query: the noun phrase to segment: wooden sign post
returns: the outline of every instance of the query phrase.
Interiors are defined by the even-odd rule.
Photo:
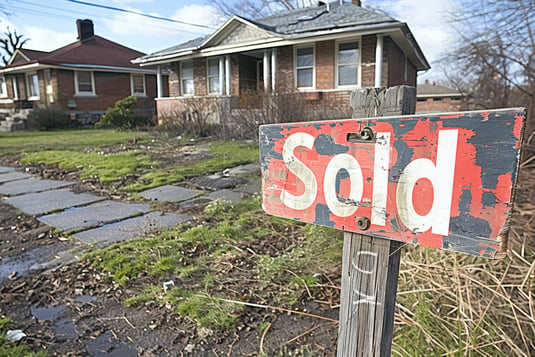
[[[520,154],[521,136],[525,114],[525,109],[505,109],[494,111],[402,116],[266,125],[260,127],[260,147],[263,182],[263,208],[269,214],[345,230],[338,352],[338,356],[390,356],[401,244],[406,242],[491,258],[503,256],[507,246],[507,238]],[[406,86],[389,92],[364,90],[354,95],[364,99],[361,112],[365,115],[386,115],[404,111],[403,107],[415,102]]]

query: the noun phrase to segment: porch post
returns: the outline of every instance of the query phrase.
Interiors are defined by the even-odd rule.
[[[276,89],[276,76],[277,64],[276,57],[277,51],[276,49],[272,49],[271,56],[271,90],[274,92]]]
[[[381,35],[377,35],[376,54],[375,59],[376,57],[375,66],[375,87],[377,88],[381,87],[382,73],[383,51],[383,36]]]
[[[161,65],[158,65],[157,68],[157,77],[156,75],[157,83],[157,98],[161,98],[163,97],[162,78],[161,69]]]
[[[224,59],[225,58],[221,57],[219,59],[219,93],[217,94],[221,95],[224,94],[224,72],[225,68],[224,63]]]
[[[270,72],[270,62],[269,51],[265,50],[264,52],[263,59],[263,80],[264,90],[269,93],[269,86],[270,82],[269,78]]]
[[[231,66],[230,55],[226,55],[225,58],[225,94],[230,96],[231,94]]]

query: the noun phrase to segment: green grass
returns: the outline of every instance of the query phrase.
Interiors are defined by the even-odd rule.
[[[210,144],[210,154],[211,158],[188,164],[184,164],[163,168],[158,168],[156,164],[154,169],[141,176],[139,182],[127,186],[123,188],[124,191],[137,192],[147,189],[173,183],[181,182],[187,178],[220,171],[240,164],[244,164],[258,161],[259,154],[257,146],[255,144],[231,141],[232,142],[215,142]]]
[[[341,241],[339,234],[332,230],[323,228],[308,229],[298,222],[267,216],[261,211],[259,195],[235,204],[225,201],[215,201],[206,206],[199,219],[203,224],[194,226],[182,225],[150,237],[144,237],[88,253],[85,257],[94,261],[96,266],[110,273],[112,279],[125,286],[140,275],[147,276],[160,283],[147,288],[127,299],[126,304],[132,307],[152,300],[172,305],[177,313],[189,317],[197,322],[199,326],[216,330],[229,328],[234,325],[236,316],[241,309],[240,305],[222,301],[221,299],[239,300],[243,297],[220,288],[228,283],[234,288],[241,286],[243,277],[231,277],[224,272],[231,266],[244,260],[253,265],[246,268],[246,274],[251,281],[257,280],[255,294],[267,294],[275,288],[279,297],[274,300],[282,305],[295,305],[306,288],[312,289],[316,282],[312,275],[317,272],[334,271],[341,261]],[[251,256],[251,252],[243,247],[251,243],[253,247],[274,239],[297,239],[294,247],[278,257],[272,257],[262,254]],[[161,282],[172,279],[180,287],[164,292]],[[287,234],[281,238],[279,234]]]
[[[61,130],[55,131],[33,132],[0,133],[0,155],[26,153],[38,152],[46,150],[66,151],[93,151],[97,149],[128,142],[144,142],[150,139],[149,133],[143,132],[133,132],[110,130],[106,129],[98,130]]]
[[[57,165],[61,169],[71,170],[76,169],[81,170],[80,179],[97,178],[103,183],[118,181],[127,175],[131,174],[138,170],[151,167],[151,161],[149,156],[139,151],[132,151],[110,154],[100,154],[95,152],[85,153],[74,151],[66,151],[50,150],[29,154],[20,160],[23,163],[43,163],[49,166]]]
[[[44,352],[33,353],[26,345],[19,343],[12,342],[8,341],[6,334],[8,330],[14,326],[10,318],[4,317],[0,317],[0,357],[45,357],[48,355]]]

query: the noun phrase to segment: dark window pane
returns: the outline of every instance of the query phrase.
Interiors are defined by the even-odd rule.
[[[297,86],[300,87],[312,87],[313,85],[313,70],[311,69],[301,69],[297,71]]]
[[[358,67],[356,66],[339,66],[338,79],[338,84],[342,86],[345,85],[357,85],[358,81]]]
[[[312,47],[309,47],[305,48],[299,48],[297,51],[297,66],[300,67],[313,66],[314,61],[313,58],[313,49]]]

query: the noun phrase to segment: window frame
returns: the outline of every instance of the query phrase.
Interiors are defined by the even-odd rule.
[[[223,95],[223,93],[225,82],[224,67],[224,63],[222,68],[221,61],[225,58],[220,56],[215,57],[207,58],[206,63],[206,75],[207,85],[206,89],[208,95],[217,96]],[[218,67],[217,77],[216,77],[219,83],[219,92],[212,92],[210,89],[210,79],[214,77],[210,75],[210,61],[217,61],[217,69]],[[223,74],[220,72],[223,68]]]
[[[40,98],[40,89],[39,76],[37,72],[31,72],[26,75],[27,92],[28,100],[39,100]],[[37,91],[35,91],[35,87],[34,86],[33,79],[34,75],[37,79]]]
[[[309,44],[298,45],[294,46],[294,81],[295,85],[298,90],[314,90],[316,87],[316,47],[315,43]],[[304,48],[312,48],[312,54],[313,62],[311,66],[298,67],[298,51]],[[310,67],[312,70],[312,85],[305,87],[299,87],[298,80],[298,74],[300,69],[309,69]]]
[[[132,96],[141,97],[145,97],[147,96],[146,91],[146,77],[144,73],[131,73],[130,76],[131,94]],[[143,91],[141,92],[135,92],[134,78],[141,76],[142,80]]]
[[[8,96],[7,87],[7,83],[6,79],[4,75],[0,75],[0,98],[7,98]]]
[[[185,60],[187,61],[182,61],[179,63],[180,83],[180,92],[182,96],[194,96],[195,94],[195,90],[194,71],[194,67],[193,60]],[[191,63],[191,70],[192,72],[191,77],[186,77],[184,76],[183,67],[184,63]],[[192,92],[190,93],[186,93],[185,90],[184,80],[191,80],[192,82]],[[207,70],[207,78],[208,78],[208,68]],[[209,84],[209,80],[207,79],[207,80]]]
[[[84,97],[91,96],[96,96],[94,73],[93,71],[74,71],[75,92],[75,96],[86,96]],[[78,77],[79,73],[88,73],[90,74],[91,82],[91,91],[81,91],[79,90],[79,86],[80,82]],[[84,83],[86,82],[81,82]]]
[[[352,38],[348,39],[338,40],[335,43],[335,62],[334,66],[335,76],[335,87],[344,89],[349,88],[357,88],[361,87],[362,65],[362,43],[361,38]],[[358,59],[356,63],[357,75],[356,84],[340,84],[340,79],[339,70],[340,66],[339,59],[340,45],[348,44],[351,43],[357,43]],[[342,64],[342,66],[348,66],[352,64]]]

